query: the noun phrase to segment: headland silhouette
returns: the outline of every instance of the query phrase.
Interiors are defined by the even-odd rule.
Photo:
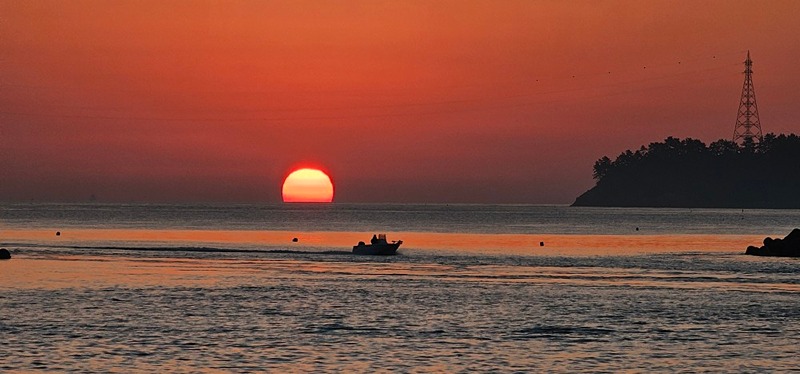
[[[761,142],[755,143],[751,141],[741,144],[728,140],[719,140],[707,145],[698,139],[668,137],[662,142],[652,143],[635,151],[627,150],[613,160],[605,156],[595,162],[593,176],[597,181],[595,186],[578,197],[572,206],[632,207],[728,208],[800,208],[800,137],[794,134],[785,135],[766,134]]]

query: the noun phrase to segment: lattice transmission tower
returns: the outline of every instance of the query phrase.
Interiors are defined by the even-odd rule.
[[[747,58],[744,63],[745,67],[744,73],[745,77],[744,81],[733,139],[734,142],[761,142],[763,138],[756,101],[756,99],[752,77],[752,62],[748,49]]]

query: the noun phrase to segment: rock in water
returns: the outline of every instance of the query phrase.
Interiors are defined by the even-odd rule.
[[[795,227],[784,239],[785,241],[789,241],[794,243],[795,244],[800,244],[800,229],[796,228]]]
[[[768,237],[763,240],[764,245],[760,247],[748,246],[745,253],[749,255],[764,256],[791,257],[800,257],[800,229],[794,228],[787,236],[782,239],[775,239]]]
[[[0,248],[0,260],[5,259],[9,259],[11,258],[11,254],[10,253],[7,249],[3,248]]]

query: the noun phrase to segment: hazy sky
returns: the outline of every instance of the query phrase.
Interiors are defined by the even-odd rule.
[[[749,48],[754,62],[754,81],[764,132],[800,132],[800,1],[466,1],[0,1],[0,201],[85,201],[94,193],[100,201],[203,201],[280,202],[281,180],[296,166],[317,165],[329,172],[336,186],[336,202],[439,202],[568,203],[593,184],[591,167],[596,159],[671,136],[698,138],[706,142],[732,137],[742,85],[742,63]]]

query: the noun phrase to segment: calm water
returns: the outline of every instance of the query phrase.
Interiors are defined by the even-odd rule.
[[[800,330],[800,260],[760,258],[740,255],[748,244],[756,244],[765,236],[782,236],[800,224],[800,211],[623,209],[575,208],[556,206],[418,205],[268,205],[264,206],[70,205],[19,204],[0,206],[0,246],[11,249],[14,259],[0,262],[0,339],[3,343],[0,371],[15,371],[148,372],[357,371],[444,372],[491,371],[729,371],[796,370]],[[387,258],[359,257],[348,253],[355,241],[368,239],[372,232],[387,232],[391,239],[404,239],[400,255]]]

